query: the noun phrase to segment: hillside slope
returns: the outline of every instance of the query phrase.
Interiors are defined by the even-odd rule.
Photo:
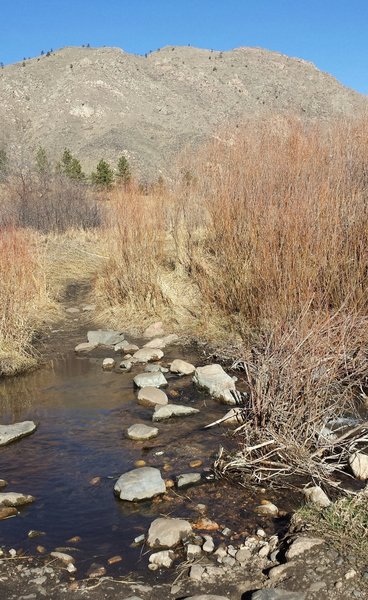
[[[356,114],[367,106],[367,98],[343,86],[331,76],[320,71],[311,63],[261,49],[243,48],[222,52],[185,47],[166,47],[145,57],[126,53],[118,48],[90,48],[68,47],[53,53],[0,69],[0,144],[25,156],[42,144],[56,159],[67,146],[79,157],[88,172],[102,156],[115,163],[122,153],[126,153],[137,173],[156,178],[160,172],[167,173],[175,154],[187,144],[193,144],[210,135],[219,125],[268,112],[286,111],[314,118]]]

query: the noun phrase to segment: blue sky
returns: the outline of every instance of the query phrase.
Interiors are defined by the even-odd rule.
[[[142,54],[166,45],[187,45],[224,50],[240,46],[259,46],[312,61],[321,69],[329,72],[345,84],[368,94],[368,0],[141,0],[0,0],[0,62],[7,64],[38,55],[41,50],[56,49],[65,45],[118,46],[127,51]]]

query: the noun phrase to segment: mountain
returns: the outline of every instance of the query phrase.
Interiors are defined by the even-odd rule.
[[[168,172],[178,151],[187,145],[195,144],[211,135],[218,126],[231,122],[240,122],[242,118],[273,112],[288,112],[312,118],[328,118],[341,115],[354,115],[367,108],[367,98],[344,86],[331,76],[320,71],[312,63],[258,48],[241,48],[224,52],[186,47],[166,47],[144,56],[129,54],[117,48],[66,47],[54,53],[4,67],[0,71],[0,144],[24,159],[41,145],[46,148],[53,158],[58,159],[66,146],[80,159],[88,173],[103,156],[115,166],[120,155],[124,153],[140,176],[153,177]]]

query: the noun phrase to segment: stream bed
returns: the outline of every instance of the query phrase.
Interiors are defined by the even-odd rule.
[[[14,491],[34,495],[37,501],[19,510],[19,515],[0,522],[0,546],[35,555],[41,545],[47,553],[59,549],[75,556],[78,576],[84,576],[93,562],[104,565],[108,574],[125,575],[134,572],[147,572],[148,555],[144,547],[132,545],[134,538],[145,533],[153,520],[160,515],[189,518],[194,522],[201,517],[197,505],[206,505],[206,517],[217,522],[221,528],[213,535],[224,539],[223,528],[231,529],[233,539],[240,539],[260,526],[270,533],[282,527],[285,520],[276,521],[255,515],[254,509],[263,498],[274,502],[287,513],[297,504],[288,492],[255,489],[249,490],[223,480],[215,481],[210,467],[221,443],[229,447],[235,444],[225,427],[203,430],[205,425],[223,416],[228,409],[194,386],[191,377],[168,376],[168,386],[165,390],[172,402],[194,406],[201,411],[195,415],[158,423],[159,434],[157,438],[143,442],[131,441],[126,434],[128,427],[136,422],[150,424],[153,410],[139,405],[132,378],[144,369],[144,365],[135,365],[131,373],[120,372],[118,368],[111,372],[104,372],[101,367],[103,358],[110,356],[116,358],[114,351],[100,348],[84,357],[68,352],[42,369],[21,377],[0,381],[0,422],[4,424],[33,419],[39,426],[33,434],[0,449],[0,477],[9,482],[4,491]],[[113,491],[114,483],[121,474],[134,468],[136,460],[144,460],[147,465],[160,468],[163,478],[175,480],[179,474],[197,471],[203,474],[203,484],[183,490],[171,488],[163,498],[141,503],[123,502],[115,497]],[[192,349],[173,346],[165,350],[163,365],[177,357],[198,365],[204,362]],[[197,469],[189,468],[189,462],[199,459],[202,463]],[[117,555],[123,559],[109,566],[108,559]],[[44,533],[38,537],[28,537],[30,530]]]

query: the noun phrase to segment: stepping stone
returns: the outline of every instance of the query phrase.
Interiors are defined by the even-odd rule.
[[[198,386],[198,387],[206,389],[213,397],[221,401],[222,403],[235,406],[236,402],[231,392],[236,390],[234,381],[223,369],[218,363],[201,367],[196,368],[193,380]]]
[[[0,494],[0,507],[16,507],[31,503],[36,499],[32,496],[19,493],[15,492],[4,492]]]
[[[152,467],[142,467],[128,472],[122,475],[115,484],[114,489],[115,494],[119,496],[121,500],[132,501],[147,500],[159,495],[164,494],[166,491],[165,483],[161,476],[160,470]]]
[[[133,344],[126,340],[122,340],[122,341],[115,345],[114,348],[115,352],[119,352],[119,351],[125,354],[135,352],[139,350],[139,348],[137,345]]]
[[[159,388],[159,387],[168,385],[167,380],[161,372],[154,373],[142,373],[135,376],[133,380],[136,386],[142,388],[150,386]]]
[[[153,408],[158,405],[163,406],[168,404],[168,398],[166,394],[161,390],[155,387],[151,386],[146,386],[148,387],[141,388],[138,394],[138,403],[143,406]]]
[[[192,526],[188,521],[177,518],[157,518],[151,524],[148,532],[147,543],[152,548],[172,548],[176,546],[185,538],[186,538],[192,534]]]
[[[152,348],[142,348],[133,354],[133,360],[136,362],[145,363],[147,362],[160,360],[164,355],[163,350]]]
[[[103,370],[108,371],[112,370],[114,368],[115,364],[115,360],[111,358],[105,358],[103,361],[102,366]]]
[[[199,410],[194,408],[182,405],[167,404],[166,406],[156,406],[152,419],[154,421],[160,421],[169,419],[172,417],[182,417],[192,415],[200,412]]]
[[[154,364],[150,363],[152,364],[147,364],[147,365],[144,370],[145,372],[149,372],[151,373],[156,372],[160,372],[165,373],[169,372],[169,369],[158,364]]]
[[[170,371],[173,373],[177,373],[181,375],[189,375],[195,372],[195,366],[187,362],[180,359],[176,359],[171,363],[170,367]]]
[[[129,359],[123,361],[119,364],[119,368],[124,371],[128,372],[131,371],[132,367],[132,363]]]
[[[36,424],[32,421],[26,421],[8,425],[0,425],[0,446],[6,445],[10,443],[20,439],[33,433],[36,429]]]
[[[144,424],[134,424],[127,430],[127,434],[130,439],[135,440],[148,440],[157,437],[158,433],[158,429],[155,427],[151,427]]]
[[[99,345],[108,346],[114,346],[120,342],[124,340],[124,335],[119,332],[111,330],[97,330],[93,331],[88,331],[87,336],[88,342]]]

